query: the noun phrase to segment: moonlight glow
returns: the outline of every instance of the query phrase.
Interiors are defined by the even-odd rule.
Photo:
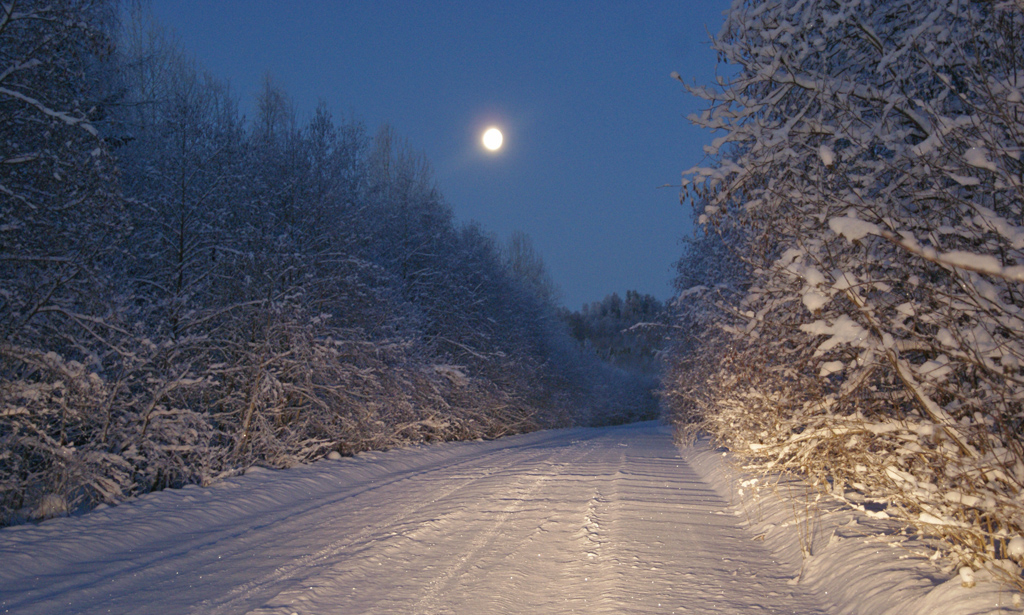
[[[484,147],[492,151],[496,151],[502,146],[503,140],[503,136],[499,129],[492,127],[485,131],[483,135],[482,140]]]

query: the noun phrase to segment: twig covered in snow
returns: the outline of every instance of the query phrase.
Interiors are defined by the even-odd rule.
[[[813,476],[823,488],[886,502],[894,513],[948,538],[956,557],[969,566],[1004,558],[1009,540],[1024,533],[1024,451],[1020,437],[1024,402],[1024,203],[1020,143],[1024,142],[1024,84],[1016,67],[1023,65],[1024,12],[1011,3],[873,2],[868,12],[861,2],[735,2],[714,47],[735,69],[720,89],[692,88],[710,107],[692,120],[718,132],[712,164],[690,171],[683,189],[706,233],[680,265],[684,273],[705,259],[721,265],[733,294],[684,296],[677,303],[679,321],[692,332],[689,342],[680,342],[666,393],[684,430],[706,429],[763,467],[795,469]],[[700,282],[686,272],[680,290]]]

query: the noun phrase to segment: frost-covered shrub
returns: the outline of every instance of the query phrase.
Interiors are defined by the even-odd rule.
[[[10,522],[22,518],[43,518],[102,503],[117,503],[130,496],[156,489],[208,482],[225,468],[217,432],[204,416],[194,411],[187,400],[197,383],[184,378],[157,385],[142,368],[113,382],[77,361],[64,359],[55,353],[5,347],[3,365],[5,377],[0,383],[0,522]]]
[[[715,163],[686,172],[687,193],[706,232],[720,234],[739,266],[723,284],[696,286],[684,259],[677,319],[694,337],[680,345],[666,390],[682,423],[701,426],[771,469],[797,469],[811,475],[843,497],[887,501],[892,512],[951,539],[958,557],[970,564],[1004,557],[1005,541],[1024,532],[1024,448],[1021,443],[1024,390],[1024,211],[1021,152],[1024,141],[1024,16],[1016,3],[880,1],[780,2],[735,1],[714,47],[734,69],[718,88],[688,88],[710,104],[693,122],[719,132],[708,150]],[[714,242],[706,241],[696,256],[706,258]]]
[[[415,342],[400,339],[371,340],[350,330],[330,327],[323,315],[303,319],[300,306],[290,306],[289,310],[276,309],[269,315],[255,311],[245,338],[228,341],[223,348],[223,362],[211,366],[210,410],[219,428],[233,435],[232,459],[243,467],[256,463],[286,467],[322,457],[332,450],[347,454],[374,449],[384,449],[413,442],[438,441],[497,436],[538,429],[537,408],[530,408],[487,379],[470,376],[462,366],[432,363],[430,356],[419,356]]]

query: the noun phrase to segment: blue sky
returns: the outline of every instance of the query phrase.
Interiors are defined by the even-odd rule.
[[[339,116],[364,121],[371,134],[385,121],[431,162],[440,188],[460,221],[475,220],[504,240],[515,229],[529,233],[570,309],[631,288],[667,299],[681,237],[692,234],[688,212],[679,204],[678,189],[658,187],[679,182],[681,171],[700,162],[708,135],[690,126],[684,117],[701,106],[668,76],[674,70],[688,80],[710,83],[717,69],[707,36],[720,28],[728,0],[657,2],[452,2],[288,0],[153,0],[155,17],[206,70],[229,81],[247,116],[266,73],[292,97],[301,117],[308,117],[321,99]],[[505,133],[505,147],[497,154],[486,154],[479,145],[480,133],[492,123]]]

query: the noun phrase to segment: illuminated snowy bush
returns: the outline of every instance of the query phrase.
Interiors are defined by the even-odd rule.
[[[680,340],[666,389],[680,425],[705,429],[769,469],[798,469],[849,500],[887,502],[890,512],[949,537],[957,554],[967,565],[1005,557],[1006,542],[1024,531],[1024,446],[1021,441],[1024,401],[1024,170],[1024,17],[1018,4],[1006,2],[798,2],[735,2],[714,47],[731,68],[717,88],[691,87],[710,107],[692,121],[717,133],[707,150],[713,163],[684,173],[685,191],[704,230],[725,239],[698,238],[681,264],[678,323],[700,339]],[[704,281],[709,253],[713,262],[726,262],[732,274]]]

